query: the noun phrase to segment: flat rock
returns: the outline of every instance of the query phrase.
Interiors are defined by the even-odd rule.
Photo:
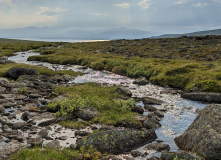
[[[146,145],[144,148],[144,150],[154,150],[158,152],[165,151],[170,151],[170,148],[168,144],[158,143],[153,143]]]
[[[154,115],[155,114],[149,114],[146,120],[143,122],[143,126],[148,129],[155,129],[161,127],[161,125]]]
[[[29,123],[17,122],[19,123],[14,123],[12,126],[13,131],[14,130],[18,129],[25,130],[29,129],[29,128],[33,125]]]
[[[221,105],[219,104],[211,104],[206,107],[202,110],[200,111],[197,117],[188,129],[180,136],[175,138],[175,142],[176,144],[180,149],[189,151],[196,154],[209,160],[220,160],[221,158],[221,122],[220,124],[221,116]]]
[[[162,153],[160,158],[163,160],[176,160],[174,159],[183,160],[201,160],[203,159],[191,153],[185,152],[164,152]]]
[[[116,90],[116,92],[124,95],[130,97],[132,96],[132,92],[128,89],[126,87],[120,86],[122,87],[118,87]]]
[[[40,122],[40,123],[37,125],[41,127],[48,126],[50,125],[58,122],[58,119],[54,118],[55,119],[48,119],[47,121],[47,119]]]
[[[134,81],[133,84],[144,85],[148,84],[150,82],[144,77],[140,78],[139,78]]]
[[[45,147],[53,149],[57,149],[61,148],[61,145],[59,141],[58,140],[54,140],[48,143],[43,145]]]
[[[27,143],[31,145],[32,147],[37,146],[42,146],[43,140],[42,138],[31,138],[29,139],[28,139]]]
[[[211,103],[221,103],[221,94],[219,93],[215,93],[199,92],[193,92],[191,93],[186,93],[181,95],[182,98],[193,100],[198,101],[208,102]]]
[[[151,104],[160,105],[164,103],[163,101],[155,98],[149,97],[143,97],[142,100],[144,104]]]
[[[84,131],[75,131],[75,136],[86,136],[90,134],[90,132]]]
[[[87,136],[88,137],[84,140],[83,140],[77,142],[77,147],[78,149],[82,147],[83,146],[91,146],[101,152],[106,152],[115,154],[116,153],[121,153],[126,151],[130,151],[132,149],[142,146],[142,145],[147,143],[156,139],[157,137],[154,131],[154,130],[141,131],[125,129],[126,130],[111,130],[103,132],[100,132],[96,134]]]

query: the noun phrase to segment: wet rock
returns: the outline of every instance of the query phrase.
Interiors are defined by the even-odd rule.
[[[137,150],[133,150],[132,149],[131,154],[133,157],[138,157],[142,155],[142,152],[141,152]]]
[[[44,138],[49,135],[47,134],[49,133],[47,129],[42,129],[42,130],[38,132],[38,135],[42,138]]]
[[[164,115],[161,111],[157,110],[153,112],[155,113],[154,114],[158,116],[158,117],[162,117],[160,118],[164,117]]]
[[[16,118],[15,114],[10,114],[8,117],[9,120],[15,119]]]
[[[86,136],[90,134],[90,132],[84,131],[75,131],[75,136]]]
[[[31,94],[30,93],[29,98],[38,98],[42,97],[42,95],[36,94]]]
[[[3,125],[2,129],[4,130],[2,131],[6,131],[6,132],[11,130],[9,126],[7,125]]]
[[[67,136],[62,136],[57,139],[61,140],[66,140],[67,138]]]
[[[143,115],[135,115],[134,118],[138,121],[144,122],[145,121],[147,117]]]
[[[82,147],[83,146],[91,146],[95,148],[101,152],[116,153],[121,153],[125,151],[128,151],[137,147],[141,146],[146,143],[156,139],[157,137],[154,131],[152,130],[145,131],[131,130],[127,129],[125,130],[111,130],[103,132],[100,132],[96,134],[87,136],[88,137],[84,140],[78,141],[77,143],[77,147],[78,149]]]
[[[25,130],[29,129],[32,125],[32,124],[20,122],[16,123],[15,122],[12,126],[12,129],[15,130],[19,129],[24,130]]]
[[[144,77],[137,79],[133,82],[133,84],[144,85],[148,84],[149,83],[147,79]]]
[[[206,107],[202,110],[200,111],[197,117],[188,129],[180,136],[175,138],[175,142],[180,149],[189,151],[195,153],[200,156],[210,160],[220,159],[221,155],[221,122],[220,124],[221,116],[221,105],[219,104],[211,104]]]
[[[32,138],[28,139],[27,143],[31,145],[33,147],[38,146],[42,146],[43,142],[43,139],[41,138]]]
[[[21,119],[25,121],[28,121],[29,117],[29,113],[30,112],[26,111],[21,115]]]
[[[191,93],[186,93],[181,95],[182,98],[193,100],[198,101],[200,101],[212,103],[221,103],[221,94],[219,93],[214,93],[198,92],[193,92]]]
[[[132,96],[132,92],[128,89],[122,86],[120,88],[119,86],[116,90],[116,92],[124,95],[130,97]]]
[[[149,111],[155,111],[156,109],[156,108],[150,105],[144,105],[144,108]]]
[[[12,126],[13,124],[6,119],[0,116],[0,122],[3,126],[4,125]]]
[[[54,124],[58,122],[59,120],[55,118],[53,119],[45,120],[40,122],[38,125],[38,126],[42,127],[52,125],[50,124]]]
[[[10,131],[6,131],[0,134],[3,135],[5,137],[7,137],[9,139],[16,139],[16,137],[22,137],[23,133],[20,131],[15,130],[17,131],[12,131],[8,130]]]
[[[36,126],[31,126],[30,129],[30,131],[37,131],[38,127]]]
[[[38,70],[30,68],[24,68],[14,67],[10,69],[9,69],[6,74],[7,76],[8,77],[13,79],[17,79],[19,76],[24,75],[38,75]]]
[[[132,112],[136,112],[140,114],[143,114],[144,113],[144,109],[140,106],[139,105],[135,105],[131,110]]]
[[[0,149],[0,159],[6,158],[14,153],[15,153],[24,147],[22,144],[15,140],[14,140],[10,142],[5,145],[1,148]]]
[[[143,97],[142,100],[145,105],[147,104],[151,104],[160,105],[164,103],[164,102],[158,99],[150,97]]]
[[[144,150],[154,150],[158,152],[165,151],[169,151],[170,149],[169,145],[168,144],[158,143],[153,143],[146,145],[144,148]]]
[[[87,107],[88,108],[84,108],[77,113],[78,118],[80,118],[84,120],[91,120],[97,116],[97,110],[93,108]]]
[[[100,159],[103,160],[121,160],[123,159],[119,157],[114,155],[110,155],[108,156],[104,156]]]
[[[16,103],[9,102],[7,103],[2,104],[3,107],[6,108],[12,108],[16,106]]]
[[[162,153],[160,158],[163,160],[171,160],[178,159],[182,160],[180,159],[185,160],[201,160],[203,159],[191,153],[183,152],[164,152]],[[209,158],[208,160],[210,160]]]
[[[143,126],[148,129],[155,129],[161,127],[161,125],[158,121],[154,115],[155,114],[149,114],[147,118],[143,123]]]
[[[61,148],[61,145],[59,141],[58,140],[54,140],[42,146],[53,149],[57,149]]]
[[[5,112],[5,108],[0,106],[0,113],[4,113]]]

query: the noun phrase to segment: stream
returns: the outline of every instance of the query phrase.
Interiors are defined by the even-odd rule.
[[[133,97],[145,97],[147,96],[159,99],[165,102],[161,105],[153,105],[158,109],[164,109],[168,110],[164,114],[164,118],[160,122],[163,126],[156,130],[157,135],[159,140],[163,140],[163,142],[170,145],[170,151],[178,151],[178,149],[174,142],[174,138],[180,135],[189,127],[196,117],[197,115],[196,111],[199,109],[203,109],[207,104],[202,103],[200,102],[183,99],[178,93],[174,94],[167,93],[164,91],[173,90],[170,88],[165,88],[151,84],[148,84],[143,86],[139,86],[133,83],[134,79],[119,75],[106,71],[97,71],[89,68],[85,69],[78,65],[60,65],[47,63],[43,62],[27,61],[28,57],[36,55],[40,55],[41,54],[31,51],[25,52],[19,52],[15,53],[16,56],[9,57],[8,59],[17,63],[22,63],[39,66],[44,66],[54,70],[72,70],[76,72],[80,72],[85,73],[81,76],[79,76],[73,81],[68,82],[71,83],[79,83],[94,82],[107,85],[117,85],[117,86],[121,85],[126,87],[133,93]],[[142,102],[138,103],[143,106]],[[138,149],[142,151],[142,147]],[[157,153],[151,155],[159,155]]]

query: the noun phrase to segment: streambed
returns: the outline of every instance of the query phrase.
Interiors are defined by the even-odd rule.
[[[89,68],[85,69],[78,65],[59,65],[42,62],[26,61],[29,56],[39,55],[40,54],[30,51],[26,52],[16,52],[16,56],[10,57],[7,59],[19,63],[24,63],[32,65],[43,66],[47,67],[54,70],[71,70],[80,72],[85,73],[81,76],[79,76],[73,81],[68,82],[71,83],[77,83],[94,82],[107,85],[117,85],[117,86],[121,85],[126,87],[133,93],[133,97],[145,97],[147,96],[159,99],[165,102],[161,105],[153,105],[158,109],[164,109],[168,110],[164,114],[164,118],[160,122],[162,125],[156,132],[158,139],[163,140],[165,143],[170,145],[170,151],[179,151],[174,142],[174,138],[182,134],[190,125],[196,117],[197,115],[196,111],[199,109],[203,109],[207,104],[195,101],[188,100],[181,98],[180,93],[172,94],[164,92],[172,90],[171,88],[164,88],[156,85],[148,84],[143,86],[139,86],[133,83],[134,79],[119,75],[106,71],[96,71]],[[140,103],[141,107],[143,104],[141,101]],[[139,149],[142,150],[142,147]]]

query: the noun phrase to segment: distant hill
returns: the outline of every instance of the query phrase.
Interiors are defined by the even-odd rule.
[[[177,38],[183,36],[199,36],[214,35],[221,35],[221,29],[214,29],[216,30],[211,30],[201,31],[189,33],[181,34],[166,34],[158,36],[150,37],[153,38]]]

